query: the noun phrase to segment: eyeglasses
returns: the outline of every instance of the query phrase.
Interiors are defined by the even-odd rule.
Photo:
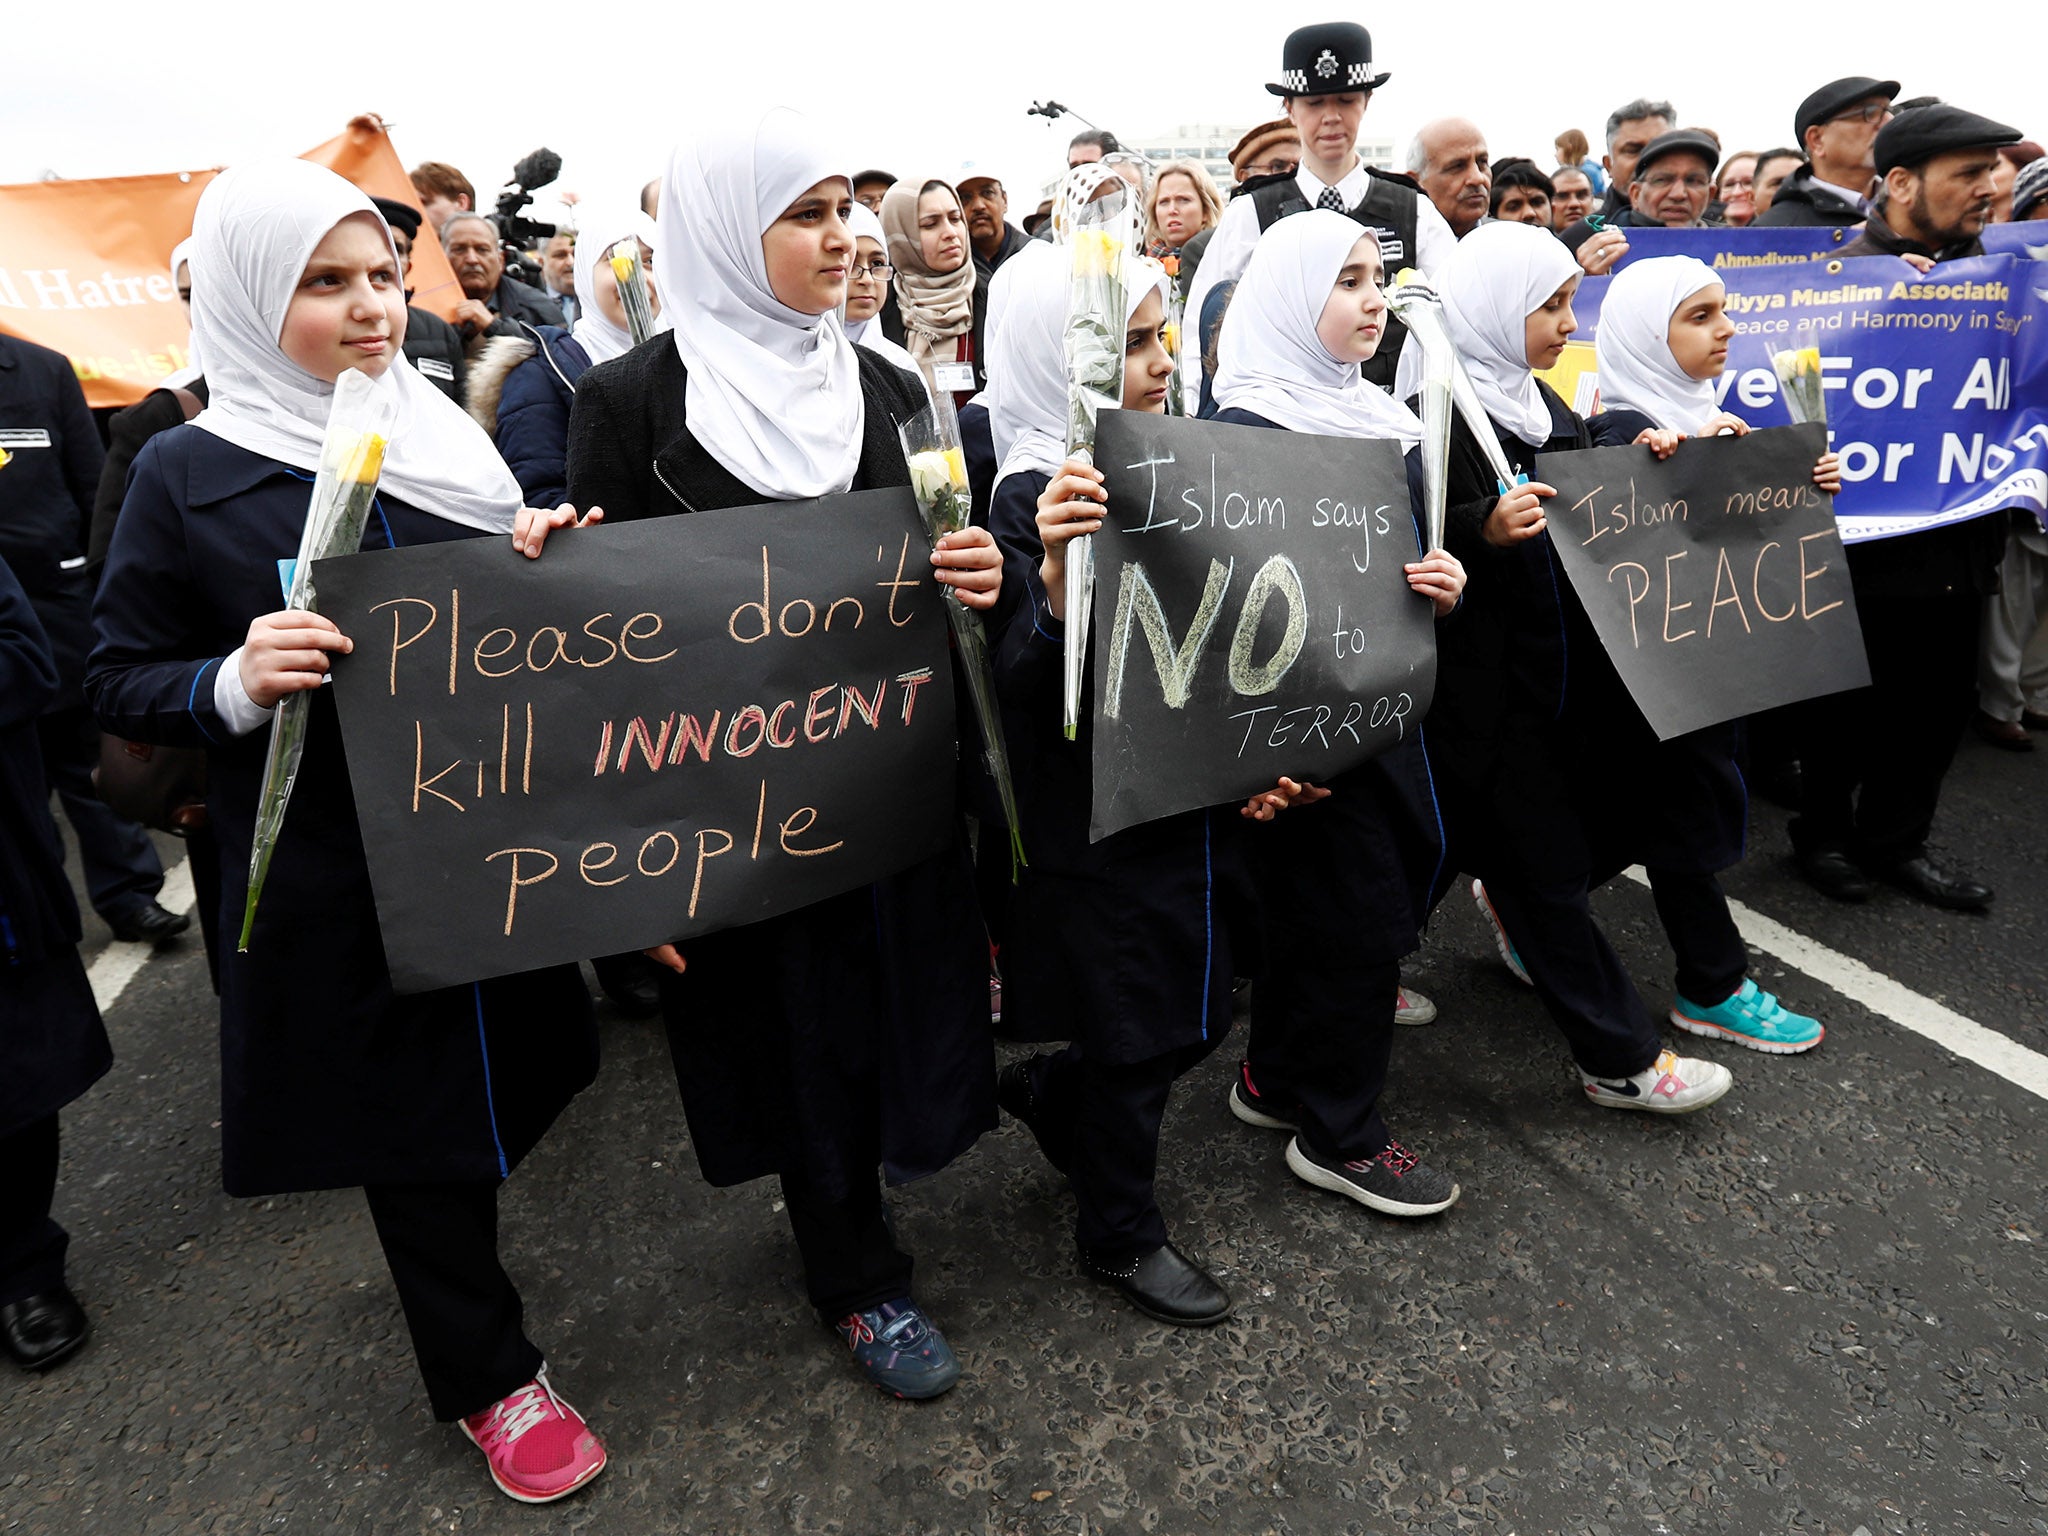
[[[1689,192],[1706,191],[1711,185],[1709,177],[1697,173],[1683,176],[1666,173],[1658,173],[1645,178],[1645,185],[1651,192],[1665,192],[1675,185]]]
[[[1828,121],[1833,122],[1859,121],[1867,124],[1887,119],[1892,115],[1889,101],[1875,100],[1837,114]]]
[[[856,263],[849,266],[849,278],[856,280],[862,280],[871,276],[878,281],[887,281],[892,278],[895,270],[890,263],[883,261],[864,265]]]
[[[1298,169],[1298,160],[1274,159],[1263,163],[1255,162],[1246,167],[1247,176],[1275,174],[1294,174]]]

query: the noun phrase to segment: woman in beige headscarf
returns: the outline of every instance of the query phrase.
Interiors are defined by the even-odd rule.
[[[961,205],[953,186],[940,179],[907,177],[892,186],[884,198],[880,215],[895,273],[893,291],[879,318],[885,335],[906,349],[924,374],[929,390],[952,392],[956,406],[962,405],[986,383],[980,354],[988,290],[973,261]]]

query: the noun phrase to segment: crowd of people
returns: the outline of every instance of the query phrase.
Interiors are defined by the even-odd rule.
[[[1715,270],[1688,256],[1639,258],[1613,276],[1599,318],[1600,411],[1583,418],[1541,379],[1575,331],[1578,285],[1617,267],[1633,229],[1819,223],[1862,227],[1841,254],[1899,255],[1923,268],[1975,254],[1987,219],[2048,217],[2048,160],[2015,129],[1870,77],[1832,81],[1796,105],[1791,146],[1734,151],[1654,98],[1615,108],[1596,159],[1582,132],[1560,134],[1554,162],[1494,157],[1478,123],[1447,116],[1419,130],[1398,173],[1360,160],[1360,122],[1386,81],[1363,27],[1333,22],[1293,32],[1269,90],[1283,110],[1238,141],[1227,199],[1196,161],[1154,165],[1097,129],[1072,140],[1062,206],[1127,196],[1143,211],[1124,323],[1122,409],[1166,412],[1179,369],[1218,423],[1398,443],[1420,493],[1417,359],[1383,291],[1400,266],[1427,274],[1497,441],[1456,424],[1442,549],[1417,534],[1406,583],[1436,617],[1438,689],[1426,726],[1361,766],[1089,840],[1090,730],[1060,723],[1068,550],[1103,524],[1104,475],[1068,448],[1067,229],[1052,202],[1015,224],[1002,182],[850,169],[825,126],[779,108],[680,145],[634,209],[586,214],[529,252],[513,249],[452,165],[420,165],[415,209],[299,160],[235,165],[209,184],[171,269],[189,304],[195,366],[97,430],[64,358],[0,336],[0,406],[46,436],[0,472],[0,1346],[32,1370],[66,1359],[87,1336],[53,1211],[61,1110],[109,1069],[49,795],[76,828],[91,899],[119,938],[161,944],[180,932],[149,837],[93,793],[96,761],[189,762],[205,789],[163,798],[187,839],[220,1010],[223,1180],[234,1195],[362,1187],[436,1416],[459,1425],[515,1500],[564,1498],[603,1470],[603,1442],[553,1383],[498,1253],[498,1188],[599,1066],[593,999],[575,965],[408,996],[390,985],[332,697],[316,691],[352,641],[329,618],[282,604],[278,565],[296,554],[335,379],[351,368],[373,377],[398,412],[363,549],[498,536],[532,561],[589,526],[909,484],[896,426],[942,395],[960,408],[976,516],[933,546],[932,576],[987,624],[1028,858],[1015,880],[970,748],[961,752],[964,816],[945,850],[889,878],[774,919],[592,963],[617,1009],[662,1018],[699,1168],[714,1185],[777,1177],[812,1305],[867,1382],[905,1399],[943,1394],[963,1368],[916,1294],[883,1188],[942,1169],[1009,1113],[1069,1184],[1080,1270],[1162,1323],[1201,1327],[1230,1315],[1231,1296],[1170,1234],[1155,1192],[1173,1083],[1224,1043],[1250,978],[1249,1026],[1227,1107],[1246,1126],[1278,1132],[1297,1178],[1393,1219],[1444,1212],[1460,1186],[1392,1133],[1385,1087],[1397,1029],[1437,1013],[1400,975],[1435,907],[1459,889],[1560,1032],[1587,1105],[1676,1115],[1713,1105],[1734,1083],[1726,1065],[1672,1050],[1659,1025],[1773,1056],[1818,1048],[1826,1029],[1758,985],[1717,877],[1745,854],[1745,760],[1796,799],[1799,868],[1832,897],[1866,900],[1881,881],[1940,907],[1982,909],[1993,893],[1927,848],[1943,774],[1966,729],[2018,750],[2048,723],[2048,543],[2032,513],[2001,513],[1850,549],[1872,683],[1809,705],[1660,742],[1614,671],[1549,547],[1539,453],[1749,432],[1717,403],[1733,323]],[[247,951],[234,947],[273,711],[313,690],[304,763]],[[1629,865],[1643,865],[1676,962],[1668,1007],[1649,1005],[1593,917],[1591,894]],[[408,304],[411,250],[438,239],[464,295],[448,320]],[[638,253],[656,333],[636,342],[613,252]],[[990,1034],[1049,1047],[998,1067]],[[1180,308],[1200,331],[1199,357],[1178,357]],[[1840,489],[1832,452],[1812,479]]]

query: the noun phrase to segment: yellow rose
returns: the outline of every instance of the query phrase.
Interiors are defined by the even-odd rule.
[[[381,434],[365,432],[343,458],[344,467],[341,478],[353,484],[374,484],[381,473],[381,466],[388,442]]]
[[[955,489],[967,489],[968,481],[963,448],[954,447],[944,450],[944,459],[948,469],[951,483]]]

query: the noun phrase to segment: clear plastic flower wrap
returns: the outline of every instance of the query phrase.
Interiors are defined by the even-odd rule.
[[[1820,346],[1820,331],[1803,322],[1792,333],[1789,346],[1772,345],[1769,350],[1770,362],[1779,382],[1781,394],[1793,424],[1817,423],[1825,425],[1827,420]]]
[[[942,536],[969,526],[971,498],[960,434],[950,392],[939,391],[928,406],[898,428],[912,487],[928,538],[934,546]],[[1015,784],[1008,759],[987,637],[979,615],[948,594],[945,609],[961,659],[984,748],[984,760],[995,783],[1009,836],[1014,875],[1026,863],[1018,814]]]
[[[355,552],[359,548],[395,417],[397,390],[377,390],[375,382],[357,369],[348,369],[337,380],[301,540],[284,605],[289,610],[318,611],[311,566],[319,559]],[[286,694],[275,709],[251,848],[247,896],[237,952],[248,952],[257,909],[303,755],[312,692],[300,691]]]
[[[1402,270],[1388,294],[1389,309],[1408,326],[1412,337],[1423,349],[1424,366],[1420,400],[1424,431],[1421,443],[1427,550],[1442,549],[1447,511],[1449,445],[1453,407],[1452,375],[1460,365],[1443,320],[1439,299],[1411,268]]]
[[[1065,349],[1068,381],[1067,457],[1092,464],[1098,414],[1121,406],[1129,272],[1136,229],[1136,201],[1127,184],[1112,174],[1097,183],[1108,191],[1073,207],[1067,236],[1072,262]],[[1065,565],[1064,731],[1069,740],[1077,735],[1086,662],[1094,574],[1091,537],[1081,536],[1067,543]]]
[[[1445,320],[1440,296],[1423,276],[1413,269],[1403,269],[1388,292],[1389,308],[1423,345],[1426,375],[1423,401],[1426,412],[1430,405],[1426,374],[1433,365],[1441,371],[1447,359],[1450,400],[1464,419],[1503,492],[1526,479],[1511,467],[1488,415],[1460,361]],[[1440,521],[1433,531],[1440,543],[1442,528]],[[1443,429],[1448,443],[1447,420]]]
[[[640,254],[638,237],[629,235],[615,244],[607,256],[613,273],[632,339],[636,347],[655,333],[655,320]]]

